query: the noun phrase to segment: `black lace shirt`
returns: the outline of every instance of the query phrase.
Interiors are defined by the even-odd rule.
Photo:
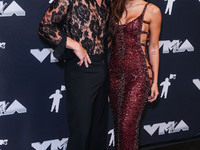
[[[87,51],[89,55],[97,55],[104,54],[107,49],[107,33],[108,27],[109,9],[108,5],[107,0],[102,0],[101,6],[94,0],[55,0],[50,6],[46,12],[40,23],[39,27],[39,31],[40,35],[50,42],[55,45],[59,45],[63,37],[63,33],[74,40],[80,43]]]

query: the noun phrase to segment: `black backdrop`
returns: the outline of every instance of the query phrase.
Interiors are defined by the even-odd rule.
[[[63,71],[52,54],[52,49],[41,40],[38,35],[37,30],[39,22],[44,12],[49,7],[49,1],[33,0],[1,0],[0,3],[0,150],[64,150],[67,145],[68,136],[68,132],[66,116],[66,102],[65,91],[63,75]],[[200,23],[199,19],[200,13],[200,4],[199,0],[160,0],[154,1],[150,1],[161,9],[163,20],[160,41],[160,68],[159,85],[160,97],[158,101],[152,104],[148,104],[143,114],[143,118],[141,124],[141,132],[140,145],[145,146],[151,144],[155,145],[159,143],[188,139],[198,137],[200,133],[200,120],[198,116],[200,112],[200,51],[199,37],[200,31],[199,27]],[[110,114],[110,119],[108,135],[108,149],[112,150],[114,145],[113,140],[112,120]]]

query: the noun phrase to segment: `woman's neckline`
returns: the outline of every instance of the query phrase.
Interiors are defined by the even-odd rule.
[[[145,5],[144,3],[144,7],[142,13],[140,15],[128,22],[123,24],[116,24],[119,26],[125,26],[132,23],[133,22],[142,16],[144,12],[145,7],[150,3],[146,3]]]

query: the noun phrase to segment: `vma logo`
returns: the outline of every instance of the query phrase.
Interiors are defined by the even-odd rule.
[[[31,49],[30,52],[41,64],[50,54],[50,62],[53,63],[58,62],[58,61],[53,55],[53,51],[55,51],[51,48],[45,48],[41,50],[37,49]]]
[[[0,146],[4,145],[8,145],[8,140],[7,139],[1,140],[0,138]]]
[[[6,47],[6,43],[4,42],[0,42],[0,47],[1,49],[5,49]]]
[[[68,138],[63,138],[61,141],[57,139],[53,140],[45,141],[42,143],[38,142],[36,143],[32,143],[31,146],[36,150],[48,150],[46,149],[51,150],[66,150],[68,141]]]
[[[172,42],[169,40],[163,41],[159,41],[159,48],[162,48],[163,46],[163,52],[164,54],[168,54],[171,50],[174,53],[178,53],[187,51],[190,52],[194,51],[194,47],[193,46],[189,41],[189,39],[188,41],[187,39],[183,42],[179,40],[173,40]]]
[[[14,0],[7,8],[5,7],[9,4],[2,2],[4,1],[0,1],[0,17],[10,17],[14,15],[15,14],[17,16],[25,16],[25,12]]]
[[[189,131],[189,126],[182,120],[178,123],[174,121],[171,121],[167,123],[158,123],[151,126],[152,125],[145,125],[144,128],[152,137],[153,135],[158,129],[158,135],[164,135],[166,133],[170,134],[173,133],[177,133],[183,131]]]
[[[9,101],[7,104],[6,101],[0,101],[0,116],[13,115],[15,112],[20,113],[26,113],[27,111],[27,109],[20,103],[16,100],[11,104],[9,106]]]
[[[193,82],[200,91],[200,79],[193,79]]]

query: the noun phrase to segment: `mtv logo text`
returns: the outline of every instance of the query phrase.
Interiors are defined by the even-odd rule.
[[[182,119],[179,123],[174,121],[171,121],[167,123],[161,123],[153,124],[152,126],[150,125],[145,125],[144,128],[149,134],[149,135],[153,136],[153,135],[158,129],[158,135],[164,135],[166,133],[170,134],[173,133],[177,133],[183,131],[188,131],[189,129],[189,127]]]
[[[184,42],[183,42],[179,40],[174,40],[171,42],[170,40],[160,41],[159,42],[159,48],[161,49],[163,46],[163,54],[167,54],[171,52],[170,51],[174,53],[179,53],[189,51],[187,52],[192,52],[194,51],[194,47],[193,46],[189,41],[187,38]]]
[[[51,150],[66,150],[68,141],[68,138],[63,138],[62,140],[58,140],[58,139],[53,140],[45,141],[41,143],[40,142],[32,143],[31,146],[36,150],[48,150],[46,149]]]
[[[6,104],[6,101],[0,101],[0,116],[12,115],[16,112],[20,114],[21,113],[26,113],[27,111],[27,109],[20,103],[16,100],[11,104],[9,105],[8,101]]]
[[[4,1],[0,1],[0,17],[10,17],[14,15],[15,14],[17,16],[25,16],[25,12],[14,0],[9,6],[8,3],[4,3]]]
[[[4,42],[0,42],[0,47],[1,49],[5,49],[6,47],[6,43]]]
[[[3,145],[7,145],[8,144],[8,140],[7,139],[1,140],[0,138],[0,146]]]

